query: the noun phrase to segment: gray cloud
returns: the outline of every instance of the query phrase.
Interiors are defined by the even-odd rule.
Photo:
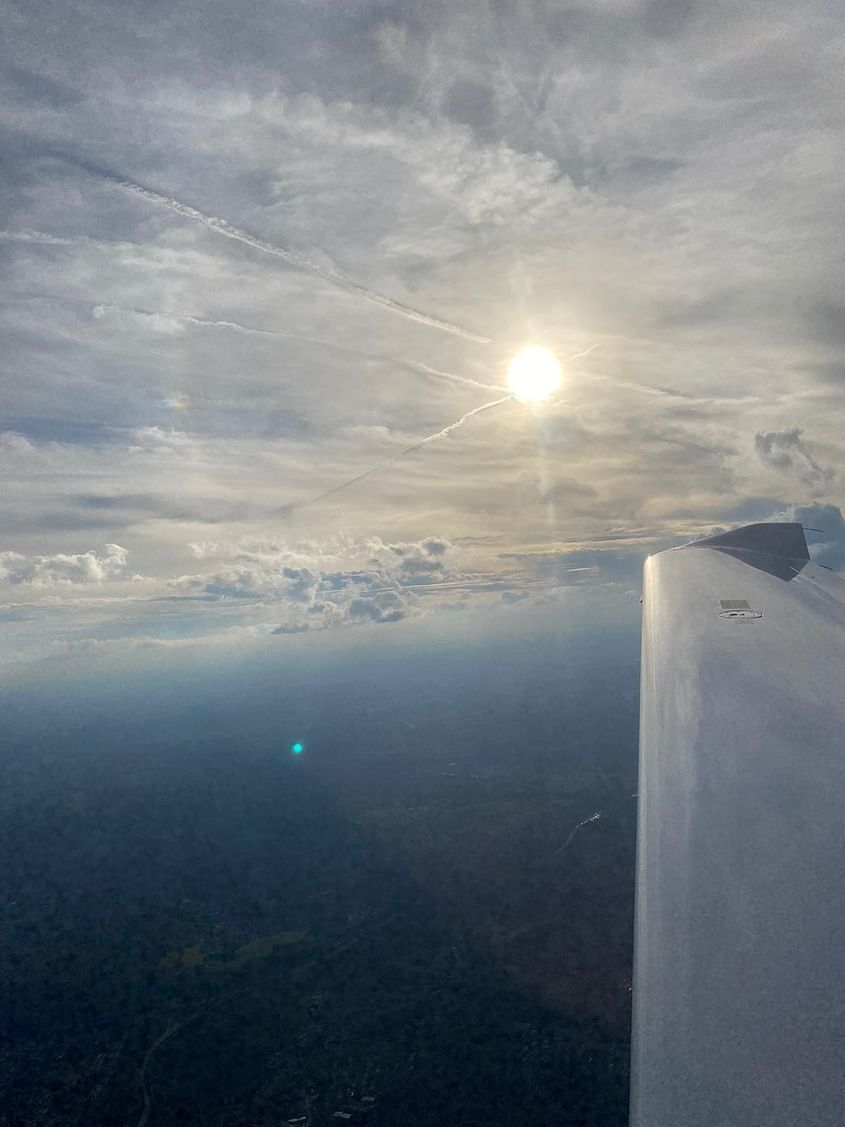
[[[171,498],[149,494],[126,493],[122,494],[85,494],[69,497],[68,501],[86,510],[109,514],[127,525],[150,519],[187,523],[196,523],[214,525],[242,520],[249,511],[248,504],[222,504],[215,499],[203,502],[180,503],[177,497]]]
[[[417,543],[387,545],[386,550],[397,560],[395,565],[390,561],[389,570],[402,584],[420,584],[442,581],[449,576],[448,558],[451,553],[451,546],[447,541],[433,537],[428,537]]]
[[[408,603],[395,592],[384,592],[371,598],[356,597],[348,604],[348,613],[350,618],[366,619],[378,623],[384,623],[400,621],[408,615]]]
[[[831,480],[834,476],[832,469],[820,465],[812,455],[802,437],[802,429],[796,426],[780,431],[761,432],[755,435],[755,451],[762,462],[779,470],[792,473],[811,485]]]

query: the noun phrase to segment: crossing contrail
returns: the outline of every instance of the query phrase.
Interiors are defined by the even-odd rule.
[[[110,303],[91,303],[96,317],[105,312],[126,313],[153,320],[158,319],[191,325],[196,327],[224,329],[236,333],[311,343],[330,348],[337,347],[346,352],[356,353],[356,350],[343,346],[336,346],[319,338],[277,330],[265,329],[227,320],[209,319],[197,317],[186,313],[161,312],[130,306],[123,306]]]
[[[337,271],[324,268],[298,253],[251,234],[218,217],[209,215],[177,199],[167,196],[127,178],[118,176],[102,169],[94,169],[79,162],[74,163],[120,190],[158,206],[167,208],[228,238],[285,261],[289,265],[361,298],[415,322],[453,334],[476,343],[489,344],[490,339],[454,323],[438,318],[393,299],[349,278]]]
[[[82,306],[92,309],[95,319],[109,313],[126,314],[156,322],[167,321],[203,328],[217,329],[246,335],[301,342],[361,359],[390,363],[435,380],[448,382],[455,386],[461,386],[488,391],[504,391],[500,386],[485,383],[454,373],[433,368],[423,362],[405,357],[396,358],[384,353],[370,352],[315,336],[253,326],[230,320],[202,318],[183,312],[166,312],[106,302],[98,302],[37,291],[23,291],[19,296],[24,299],[51,302],[66,305]],[[61,240],[50,237],[49,244],[75,245],[76,240]],[[0,241],[9,233],[0,230]],[[42,240],[24,239],[29,242]]]
[[[481,405],[469,411],[437,432],[415,442],[399,451],[388,459],[321,493],[299,504],[285,506],[289,510],[300,509],[317,503],[385,469],[402,458],[430,443],[445,437],[460,427],[474,416],[514,399],[514,395],[509,395]]]
[[[227,330],[237,333],[310,343],[326,349],[365,359],[390,362],[431,378],[486,391],[505,390],[495,385],[485,383],[454,373],[435,369],[424,363],[410,358],[394,358],[385,354],[369,352],[316,337],[247,325],[236,321],[202,318],[184,313],[167,313],[135,307],[122,306],[109,303],[92,303],[96,316],[98,311],[126,312],[143,317],[164,319],[195,326]]]
[[[488,391],[499,391],[504,389],[498,386],[479,381],[450,372],[441,371],[419,361],[408,359],[404,359],[399,362],[415,371],[451,383]]]

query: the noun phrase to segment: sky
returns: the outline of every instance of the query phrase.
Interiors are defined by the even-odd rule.
[[[388,631],[401,621],[436,616],[453,630],[474,614],[566,613],[591,598],[622,608],[638,597],[645,554],[748,520],[797,519],[811,526],[815,558],[839,570],[845,565],[842,473],[838,448],[845,419],[845,306],[843,302],[843,14],[832,0],[795,4],[651,0],[430,4],[280,0],[247,4],[12,0],[5,6],[0,95],[0,274],[3,347],[0,393],[0,664],[10,667],[191,646],[295,645],[294,634]],[[526,344],[551,348],[563,367],[560,394],[534,407],[507,398],[507,362]]]

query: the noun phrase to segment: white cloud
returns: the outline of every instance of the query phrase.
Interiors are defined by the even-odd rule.
[[[227,544],[211,541],[188,543],[188,550],[199,560],[212,559],[219,562],[215,570],[201,574],[185,575],[171,581],[171,586],[183,592],[192,592],[218,598],[269,597],[295,603],[312,604],[328,595],[349,594],[430,584],[454,580],[458,575],[453,566],[455,548],[443,538],[428,537],[416,542],[387,543],[377,537],[362,541],[339,537],[325,542],[295,542],[291,544],[270,539],[248,538]]]
[[[127,563],[129,551],[119,545],[111,543],[105,545],[105,555],[99,555],[93,550],[84,553],[29,556],[10,551],[0,552],[0,582],[11,585],[26,584],[37,587],[60,586],[83,584],[98,584],[121,575]]]
[[[274,633],[295,633],[357,622],[390,623],[419,612],[415,589],[443,586],[451,591],[456,583],[475,581],[455,569],[456,548],[442,537],[425,537],[418,541],[389,543],[375,536],[363,541],[337,536],[330,541],[287,543],[271,539],[249,538],[228,544],[211,541],[189,543],[189,552],[199,560],[215,560],[215,570],[173,579],[169,585],[176,591],[209,600],[266,599],[282,619]]]

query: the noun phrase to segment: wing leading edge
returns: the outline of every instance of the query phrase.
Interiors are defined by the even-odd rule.
[[[631,1126],[638,1127],[823,1127],[842,1124],[845,1099],[845,581],[811,563],[800,524],[757,524],[651,557],[645,567],[642,650],[639,808],[633,1011]]]

